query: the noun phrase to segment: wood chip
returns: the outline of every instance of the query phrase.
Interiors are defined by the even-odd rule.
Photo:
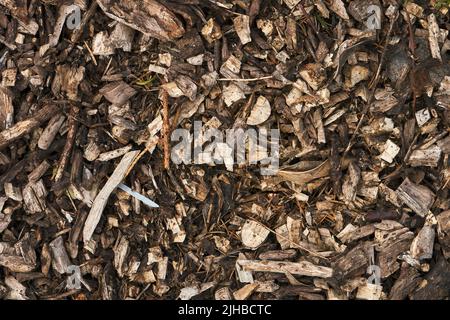
[[[99,221],[107,202],[110,195],[114,190],[122,181],[130,165],[133,161],[139,152],[140,151],[131,151],[125,154],[111,176],[96,197],[86,220],[85,225],[83,231],[83,239],[86,244],[90,240]]]

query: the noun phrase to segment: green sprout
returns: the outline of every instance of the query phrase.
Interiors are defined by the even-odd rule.
[[[156,76],[155,74],[154,76],[147,78],[149,79],[144,80],[140,80],[136,81],[136,85],[144,86],[148,86],[151,85],[154,80],[155,80]]]

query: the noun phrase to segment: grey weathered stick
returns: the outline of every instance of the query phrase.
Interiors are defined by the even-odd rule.
[[[57,105],[50,104],[45,106],[38,111],[31,117],[23,121],[20,121],[10,128],[0,132],[0,150],[12,143],[42,124],[59,112],[59,109]]]
[[[125,154],[119,164],[116,168],[113,173],[104,186],[98,194],[93,203],[92,207],[86,220],[85,225],[83,231],[83,239],[85,243],[90,240],[97,225],[100,219],[102,213],[106,205],[108,199],[110,195],[119,184],[121,183],[125,176],[130,165],[138,154],[140,151],[131,151]]]
[[[301,275],[306,276],[326,278],[330,278],[333,274],[333,269],[326,267],[314,265],[314,264],[307,261],[297,262],[287,262],[264,260],[238,260],[237,263],[242,266],[244,271],[262,272],[266,272],[285,273],[286,271],[294,275]]]

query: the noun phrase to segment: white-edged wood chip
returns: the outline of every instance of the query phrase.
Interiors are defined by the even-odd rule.
[[[400,146],[399,148],[394,142],[389,139],[388,139],[385,144],[383,153],[380,156],[381,159],[389,163],[392,163],[395,157],[396,157],[400,150]]]
[[[250,19],[248,15],[238,15],[237,17],[233,19],[234,27],[240,39],[242,44],[244,45],[250,42],[251,42],[250,27]]]
[[[431,115],[429,110],[427,107],[416,112],[415,115],[418,126],[421,127],[425,124],[431,119]]]
[[[249,117],[248,116],[247,123],[249,125],[257,125],[261,124],[267,120],[270,116],[271,112],[271,107],[269,101],[263,96],[259,96],[256,102],[253,107]]]
[[[328,267],[319,266],[307,261],[295,262],[284,261],[258,260],[241,260],[237,262],[243,267],[243,270],[257,272],[264,272],[283,273],[288,272],[294,275],[298,275],[314,277],[327,278],[332,277],[333,273],[333,269]]]
[[[427,17],[429,35],[428,38],[432,57],[441,61],[443,61],[442,60],[439,47],[439,43],[438,39],[440,34],[440,31],[439,26],[436,19],[436,16],[432,13]]]
[[[342,0],[331,0],[329,3],[329,8],[334,12],[340,17],[345,20],[349,20],[349,17],[346,10],[345,5]]]
[[[244,245],[250,248],[255,249],[265,241],[270,232],[269,230],[258,222],[251,220],[247,220],[243,227],[241,231],[241,238]]]

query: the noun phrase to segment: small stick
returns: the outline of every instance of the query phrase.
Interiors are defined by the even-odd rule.
[[[268,76],[265,76],[257,78],[250,78],[244,79],[238,78],[234,79],[230,78],[219,78],[218,81],[228,81],[245,82],[249,82],[262,80],[274,78],[273,77],[272,75]]]
[[[78,123],[76,119],[80,109],[76,106],[72,105],[68,121],[68,125],[69,129],[68,130],[66,143],[62,152],[60,160],[57,169],[54,179],[56,182],[60,181],[63,176],[64,171],[69,159],[74,143],[78,127]]]
[[[163,138],[164,160],[164,169],[167,170],[169,169],[170,153],[170,143],[169,138],[170,132],[169,111],[168,97],[168,93],[167,91],[163,89],[161,93],[161,100],[163,107]]]
[[[92,18],[96,11],[97,7],[98,6],[97,1],[92,1],[92,2],[89,8],[84,15],[81,21],[79,26],[73,33],[71,37],[71,41],[73,45],[74,44],[78,42],[83,33],[84,29],[84,28],[90,19]]]

